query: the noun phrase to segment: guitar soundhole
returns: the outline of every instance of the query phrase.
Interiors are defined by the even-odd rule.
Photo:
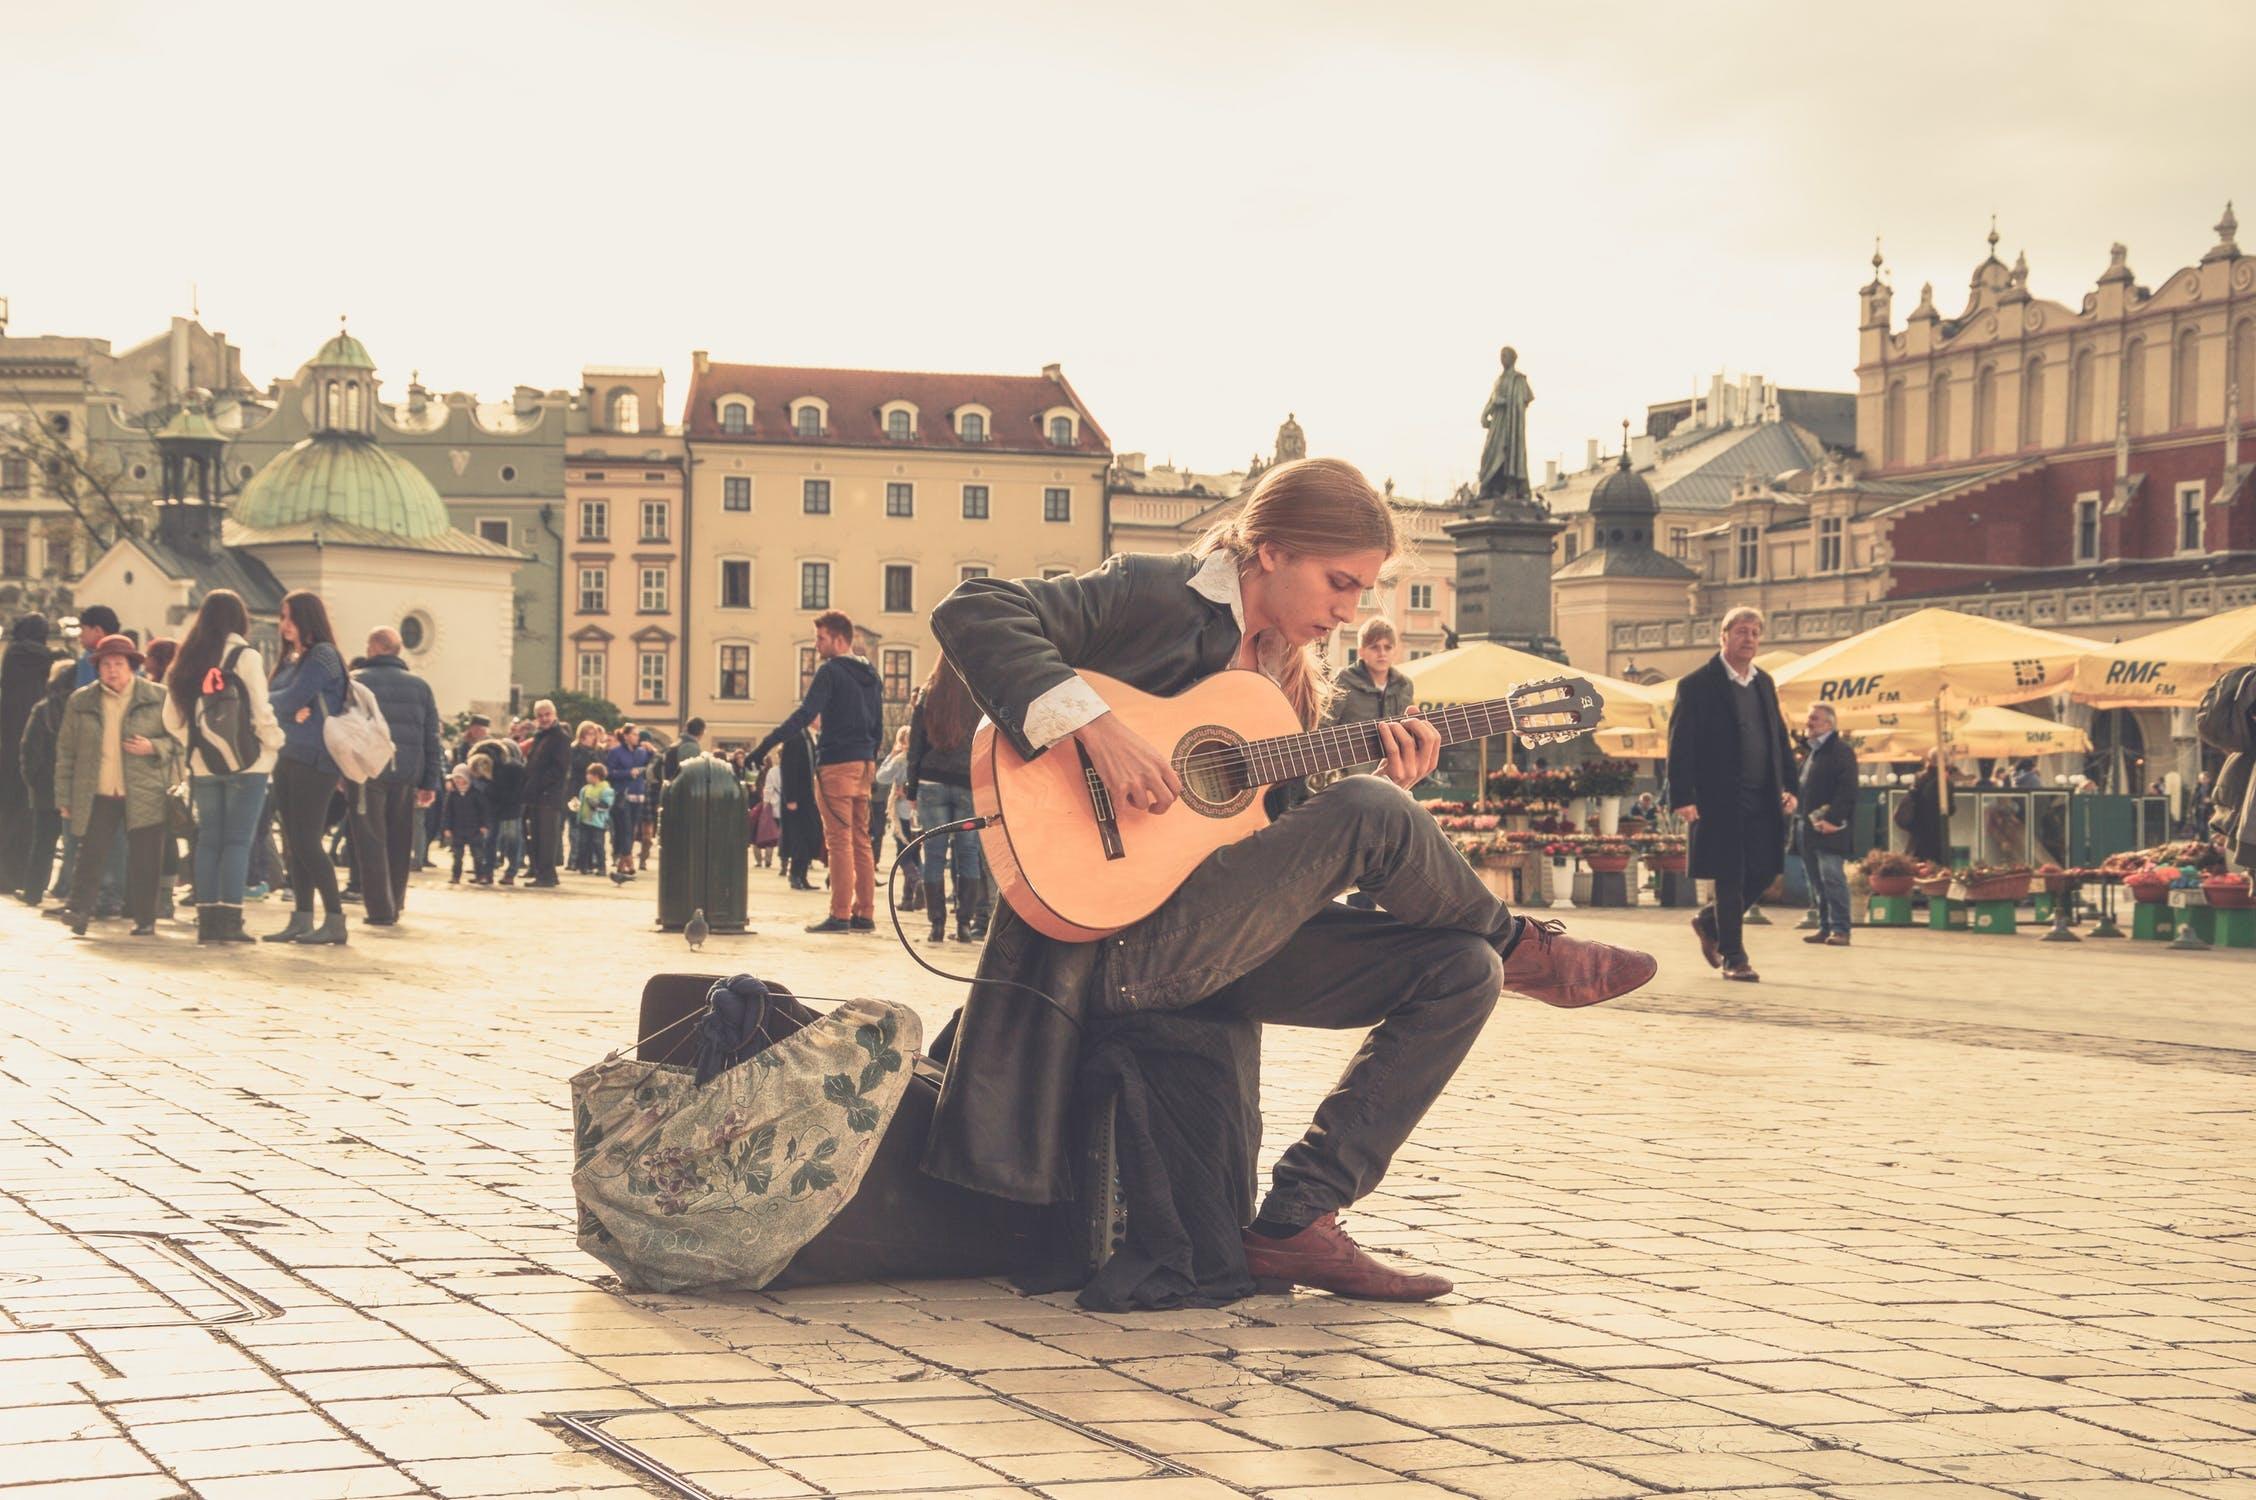
[[[1172,763],[1183,786],[1185,804],[1205,816],[1218,818],[1232,816],[1249,804],[1259,788],[1249,785],[1245,763],[1239,750],[1245,743],[1244,737],[1222,726],[1204,726],[1185,736],[1178,744]]]

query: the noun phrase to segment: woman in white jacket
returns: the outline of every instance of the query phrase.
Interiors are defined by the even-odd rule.
[[[259,821],[283,732],[272,711],[263,657],[247,640],[248,613],[238,594],[219,588],[206,595],[168,673],[163,713],[167,729],[185,746],[198,831],[194,863],[199,942],[252,941],[243,926],[243,906],[251,842]],[[230,719],[241,727],[240,735],[229,737]],[[212,695],[210,709],[198,714],[207,693]]]

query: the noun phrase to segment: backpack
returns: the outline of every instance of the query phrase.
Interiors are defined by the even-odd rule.
[[[189,721],[192,751],[198,756],[200,768],[215,776],[237,773],[256,762],[262,754],[244,682],[235,669],[237,658],[248,646],[239,644],[206,673]]]
[[[345,706],[342,712],[328,715],[324,701],[323,744],[347,779],[359,784],[373,779],[389,766],[396,751],[387,725],[372,691],[359,680],[347,677]]]

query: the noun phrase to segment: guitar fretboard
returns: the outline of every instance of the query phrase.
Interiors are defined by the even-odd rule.
[[[1378,724],[1387,720],[1342,723],[1298,734],[1248,742],[1235,753],[1245,766],[1247,785],[1263,785],[1384,759],[1386,751]],[[1511,699],[1501,698],[1478,703],[1447,706],[1419,716],[1438,731],[1444,746],[1506,733],[1517,727]]]

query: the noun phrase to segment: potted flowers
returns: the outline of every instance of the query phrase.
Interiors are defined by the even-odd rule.
[[[2256,904],[2256,891],[2252,891],[2250,876],[2244,873],[2209,874],[2200,884],[2205,900],[2210,907],[2223,910],[2247,910]]]
[[[1908,895],[1913,889],[1919,873],[1918,863],[1906,854],[1882,850],[1873,850],[1865,856],[1862,865],[1870,891],[1876,896],[1891,897]]]
[[[1595,757],[1581,763],[1574,773],[1574,790],[1579,795],[1595,799],[1598,804],[1598,827],[1601,834],[1611,837],[1618,833],[1621,800],[1634,783],[1638,769],[1633,762],[1605,757]]]
[[[1608,874],[1625,872],[1633,852],[1630,846],[1622,841],[1601,836],[1587,845],[1583,851],[1583,857],[1593,873]]]
[[[1680,875],[1686,873],[1688,864],[1687,842],[1683,837],[1674,835],[1645,835],[1636,840],[1635,845],[1647,866],[1657,873]]]

